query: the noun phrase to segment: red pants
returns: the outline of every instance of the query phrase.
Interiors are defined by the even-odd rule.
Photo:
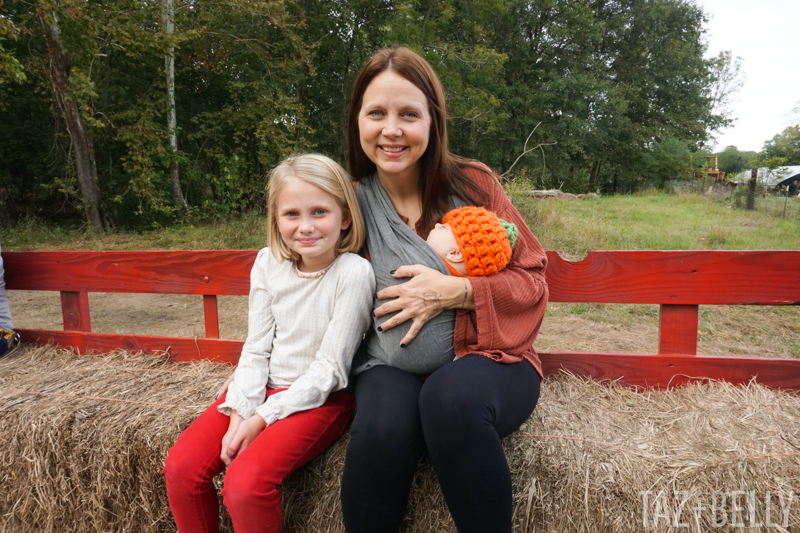
[[[282,524],[281,494],[277,488],[287,476],[321,453],[341,435],[354,409],[354,400],[349,392],[339,391],[331,394],[325,403],[318,408],[296,413],[265,428],[253,442],[231,462],[224,476],[223,502],[229,512],[236,532],[279,532]],[[180,436],[166,458],[164,471],[169,502],[178,530],[182,533],[195,533],[218,532],[219,512],[213,478],[224,470],[224,464],[220,458],[221,442],[229,426],[230,418],[216,410],[224,398],[220,398],[202,413]],[[278,391],[269,389],[268,396]]]

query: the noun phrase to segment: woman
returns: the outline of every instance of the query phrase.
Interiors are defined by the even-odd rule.
[[[405,514],[409,491],[418,459],[425,448],[429,452],[451,514],[460,532],[511,532],[512,509],[511,477],[500,440],[520,426],[531,415],[539,396],[541,365],[532,347],[544,314],[548,292],[543,272],[547,261],[544,251],[511,204],[497,178],[485,166],[456,157],[448,151],[444,93],[436,74],[425,60],[409,50],[402,48],[380,51],[366,63],[355,82],[349,115],[348,148],[350,172],[358,182],[357,192],[368,229],[367,247],[379,287],[375,303],[373,329],[354,363],[356,376],[354,390],[357,408],[347,452],[341,491],[345,527],[348,533],[396,532]],[[447,211],[460,205],[482,205],[521,229],[512,257],[506,269],[493,277],[448,277],[446,268],[426,256],[424,238]],[[428,333],[446,330],[448,323],[454,332],[452,348],[457,358]],[[434,348],[423,357],[404,358],[404,347],[423,342]],[[395,350],[375,340],[390,334],[400,339]],[[420,259],[417,263],[403,260],[409,257]]]

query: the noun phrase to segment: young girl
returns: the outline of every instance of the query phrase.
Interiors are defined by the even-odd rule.
[[[260,251],[251,272],[248,334],[234,379],[226,392],[183,432],[165,460],[166,484],[170,505],[179,532],[218,532],[217,496],[212,479],[226,469],[222,497],[237,533],[280,531],[282,519],[281,497],[278,487],[289,474],[318,455],[340,436],[355,407],[351,394],[345,390],[354,353],[370,324],[375,282],[370,263],[353,253],[360,249],[365,233],[363,220],[349,176],[338,164],[323,155],[309,154],[287,159],[273,170],[269,184],[269,247]]]

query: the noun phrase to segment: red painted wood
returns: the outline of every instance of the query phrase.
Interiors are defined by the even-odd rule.
[[[800,359],[779,359],[709,356],[654,355],[563,352],[539,353],[545,376],[556,374],[563,369],[577,375],[589,376],[601,380],[617,380],[625,385],[649,388],[669,388],[692,381],[723,380],[735,384],[747,384],[754,378],[761,385],[790,390],[800,390]]]
[[[134,335],[93,333],[24,329],[18,329],[23,341],[43,346],[49,343],[59,346],[76,349],[80,354],[93,353],[108,353],[120,348],[135,352],[153,353],[168,351],[174,361],[185,361],[203,359],[233,364],[237,364],[243,345],[243,341],[196,338],[166,337]]]
[[[556,252],[547,252],[549,261],[546,273],[551,301],[561,302],[638,303],[643,304],[713,305],[746,304],[771,305],[800,305],[800,251],[592,251],[584,260],[575,262],[567,261]]]
[[[82,291],[78,292],[62,291],[61,296],[62,315],[64,330],[69,331],[74,331],[91,332],[91,321],[89,308],[88,293]]]
[[[219,325],[217,299],[216,295],[204,295],[203,298],[204,310],[205,328],[206,338],[219,339],[220,336],[219,331]]]
[[[697,354],[698,318],[698,305],[660,305],[659,354],[672,354],[693,355]]]
[[[47,290],[101,292],[229,295],[247,295],[249,291],[249,274],[258,250],[234,250],[214,251],[81,251],[35,252],[2,252],[6,272],[5,277],[8,288],[22,290]]]

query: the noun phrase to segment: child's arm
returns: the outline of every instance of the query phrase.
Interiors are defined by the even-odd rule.
[[[362,258],[352,255],[344,259],[350,259],[337,284],[333,316],[327,327],[322,341],[308,370],[293,383],[287,390],[271,395],[256,411],[264,420],[269,425],[296,412],[316,408],[323,404],[331,392],[346,388],[353,357],[361,341],[371,322],[370,316],[375,288],[374,275],[370,264]]]
[[[251,271],[248,316],[248,335],[235,374],[234,380],[228,388],[226,399],[219,407],[220,412],[229,416],[233,409],[246,420],[255,413],[255,409],[264,402],[267,382],[269,374],[269,359],[271,354],[275,328],[275,320],[272,314],[271,297],[268,289],[269,269],[275,263],[268,248],[264,248],[259,253]]]

